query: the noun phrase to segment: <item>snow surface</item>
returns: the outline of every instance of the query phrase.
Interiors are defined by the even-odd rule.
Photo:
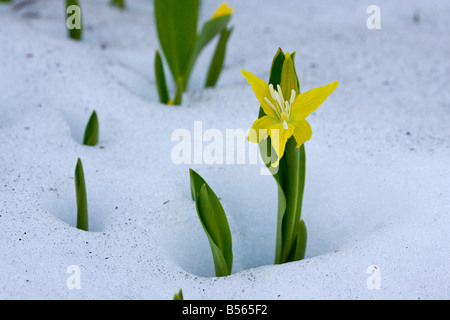
[[[107,0],[81,1],[85,26],[84,40],[79,43],[67,39],[63,1],[50,0],[18,1],[0,5],[0,266],[0,299],[170,299],[182,287],[185,299],[450,299],[450,178],[450,64],[449,1],[376,1],[381,10],[381,30],[369,30],[366,26],[368,1],[229,0],[235,10],[232,21],[235,28],[230,40],[224,70],[217,89],[202,89],[213,46],[207,48],[196,66],[190,88],[180,108],[158,104],[153,71],[154,50],[158,47],[151,0],[128,0],[129,8],[124,13],[107,5]],[[277,192],[273,177],[260,174],[261,165],[223,164],[176,165],[171,161],[172,131],[182,128],[193,131],[194,121],[202,121],[203,129],[249,129],[260,109],[240,70],[245,69],[267,80],[272,59],[278,47],[297,54],[296,63],[303,92],[339,79],[340,86],[309,119],[315,133],[307,145],[307,177],[303,213],[309,235],[305,260],[274,266]],[[216,279],[209,245],[190,197],[188,170],[191,166],[201,174],[221,199],[228,217],[233,238],[234,263],[232,276]],[[76,216],[74,170],[78,156],[83,160],[87,187],[91,233],[75,229]],[[93,109],[98,112],[101,134],[98,147],[86,147],[81,144],[84,127]],[[73,264],[81,268],[81,289],[68,290],[66,269]],[[375,264],[380,270],[380,289],[367,288],[368,267]],[[205,1],[201,9],[201,21],[208,19],[220,1]]]

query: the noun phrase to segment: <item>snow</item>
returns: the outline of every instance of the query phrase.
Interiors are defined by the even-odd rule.
[[[196,66],[190,88],[180,107],[169,107],[158,103],[153,72],[154,51],[158,46],[150,0],[132,0],[124,13],[107,5],[107,0],[80,1],[86,30],[80,44],[67,38],[63,3],[55,0],[36,0],[0,4],[0,223],[0,299],[170,299],[182,287],[185,299],[449,299],[450,181],[450,93],[448,81],[450,75],[448,1],[434,1],[432,6],[422,1],[377,1],[381,11],[381,30],[368,30],[366,8],[373,3],[366,1],[303,1],[229,0],[235,9],[231,24],[235,27],[229,43],[224,71],[215,89],[202,89],[213,46],[207,48]],[[271,62],[278,46],[288,52],[297,51],[296,64],[302,91],[339,80],[339,87],[309,119],[314,132],[312,140],[306,143],[307,175],[303,214],[308,230],[308,245],[305,260],[274,266],[277,193],[274,178],[260,174],[261,164],[174,164],[170,155],[176,143],[170,139],[175,129],[194,131],[194,121],[202,121],[203,130],[249,129],[260,108],[240,70],[245,69],[267,80]],[[234,264],[232,276],[216,279],[210,249],[190,196],[188,168],[192,168],[204,177],[221,200],[228,217],[233,239]],[[82,159],[86,178],[91,232],[75,229],[76,214],[74,172],[78,156]],[[96,148],[81,145],[84,128],[93,109],[99,114],[100,142]],[[80,266],[82,289],[67,289],[68,266]],[[368,268],[374,264],[380,271],[380,289],[367,288]],[[200,21],[206,21],[221,1],[203,1]]]

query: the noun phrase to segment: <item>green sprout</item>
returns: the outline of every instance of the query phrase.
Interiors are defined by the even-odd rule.
[[[98,118],[95,110],[94,110],[90,118],[86,127],[83,142],[84,145],[93,146],[97,145],[97,144],[99,140],[99,129]]]
[[[77,204],[77,228],[88,232],[88,208],[86,190],[83,167],[79,157],[78,160],[75,171],[75,184]]]
[[[181,288],[178,293],[175,294],[173,300],[184,300],[182,290]]]
[[[217,196],[201,176],[190,168],[191,193],[192,197],[195,202],[199,219],[208,238],[212,252],[215,268],[216,277],[227,276],[231,274],[233,261],[232,244],[232,239],[226,215],[222,206]]]
[[[205,86],[209,87],[215,85],[222,70],[227,43],[232,30],[227,28],[233,11],[226,3],[222,4],[208,21],[204,23],[200,32],[198,32],[198,13],[200,0],[154,0],[154,8],[157,31],[161,48],[174,80],[176,91],[174,99],[170,99],[167,88],[162,60],[158,50],[155,55],[155,77],[158,89],[160,101],[165,104],[181,105],[182,94],[187,90],[191,73],[197,59],[207,44],[220,34],[220,38],[210,65]]]
[[[123,10],[127,7],[126,6],[125,0],[111,0],[110,3],[111,6],[115,6]]]
[[[78,41],[81,40],[83,31],[82,27],[81,10],[79,4],[77,0],[66,0],[66,6],[67,20],[66,25],[68,32],[70,38]]]

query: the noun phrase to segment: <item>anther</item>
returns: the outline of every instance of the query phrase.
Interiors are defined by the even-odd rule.
[[[294,89],[293,88],[291,92],[290,105],[292,105],[295,99],[296,95],[296,93]]]

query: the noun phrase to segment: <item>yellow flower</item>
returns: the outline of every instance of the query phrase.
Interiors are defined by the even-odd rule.
[[[249,72],[243,70],[241,71],[251,86],[258,100],[266,115],[260,118],[254,122],[251,132],[257,134],[249,134],[248,140],[253,143],[258,143],[270,136],[272,145],[278,157],[277,161],[271,165],[277,167],[284,153],[286,143],[291,136],[294,136],[298,148],[312,137],[312,130],[310,124],[304,119],[317,109],[335,89],[338,84],[338,80],[330,84],[313,89],[305,93],[298,93],[292,90],[289,99],[285,101],[280,84],[275,88]]]
[[[211,20],[213,20],[222,16],[229,15],[231,15],[232,14],[234,9],[229,7],[227,3],[226,2],[222,4],[221,4],[211,18]]]

